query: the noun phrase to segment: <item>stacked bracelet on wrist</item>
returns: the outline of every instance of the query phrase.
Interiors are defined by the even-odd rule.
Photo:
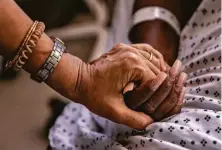
[[[42,34],[43,34],[45,27],[44,23],[36,21],[35,21],[30,28],[22,42],[18,49],[18,51],[14,58],[6,63],[5,70],[12,68],[17,71],[20,70],[27,61],[29,56],[32,52],[33,48],[35,48],[38,41]]]
[[[10,68],[12,68],[17,71],[21,69],[22,69],[23,65],[25,65],[30,55],[31,53],[32,55],[32,50],[36,47],[37,43],[44,31],[45,27],[44,23],[36,21],[35,21],[30,28],[25,36],[18,49],[18,51],[14,58],[6,63],[5,70],[7,70]],[[51,37],[54,43],[53,49],[50,55],[45,62],[40,68],[35,75],[31,75],[31,78],[36,81],[38,82],[42,82],[46,80],[50,74],[51,73],[52,73],[60,60],[62,56],[63,52],[67,52],[65,44],[59,39],[54,37]]]

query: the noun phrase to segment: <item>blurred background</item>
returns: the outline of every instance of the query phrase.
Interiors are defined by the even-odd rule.
[[[30,80],[29,75],[25,72],[16,73],[11,71],[5,72],[1,71],[6,61],[0,58],[0,128],[0,140],[0,150],[45,150],[49,144],[47,138],[48,130],[53,123],[58,113],[59,115],[62,109],[68,101],[68,100],[56,93],[44,84],[40,84]],[[107,32],[115,3],[115,0],[15,0],[20,7],[34,20],[42,21],[46,24],[47,30],[46,29],[47,34],[56,36],[64,40],[68,47],[70,53],[81,58],[85,61],[89,61],[98,57],[103,53],[106,45]]]

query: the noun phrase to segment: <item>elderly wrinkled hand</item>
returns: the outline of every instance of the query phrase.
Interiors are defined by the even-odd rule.
[[[133,99],[132,104],[136,104],[133,106],[139,106],[143,104],[148,100],[149,96],[143,102],[144,103],[139,102],[140,97],[148,93],[148,95],[153,95],[162,84],[166,84],[165,80],[168,76],[162,71],[166,71],[166,66],[163,58],[161,54],[157,51],[147,44],[137,44],[129,46],[124,44],[118,44],[111,50],[107,53],[103,55],[99,58],[93,61],[89,64],[81,66],[89,69],[81,69],[88,71],[82,72],[82,78],[80,86],[81,91],[83,96],[81,98],[81,103],[87,107],[91,111],[101,116],[109,119],[115,122],[127,125],[127,126],[138,129],[144,129],[148,125],[153,122],[152,115],[155,113],[148,114],[146,109],[141,111],[142,110],[135,110],[129,108],[125,103],[123,93],[125,87],[130,83],[134,83],[134,89],[132,93],[131,97],[128,102]],[[167,97],[162,97],[163,100],[156,102],[162,105],[162,102],[166,103],[165,98]],[[153,57],[151,61],[150,59],[151,53],[153,53]],[[175,101],[178,102],[180,98],[176,97]],[[165,95],[170,95],[168,90]],[[175,83],[172,80],[172,84],[170,87]],[[176,104],[172,104],[173,108]],[[158,116],[156,117],[162,118],[162,116]],[[176,75],[178,72],[172,74]],[[181,90],[178,92],[181,93]]]
[[[81,98],[80,103],[84,105],[91,111],[101,116],[109,119],[115,122],[119,123],[124,124],[133,128],[142,129],[152,122],[152,119],[147,115],[141,112],[138,112],[128,108],[125,104],[124,100],[123,91],[126,86],[129,82],[135,83],[135,85],[139,86],[144,83],[149,82],[156,78],[156,74],[149,65],[153,65],[147,58],[152,50],[152,46],[143,46],[135,47],[139,45],[134,46],[130,46],[123,44],[119,44],[115,46],[114,45],[113,49],[99,58],[86,65],[85,64],[81,67],[89,69],[80,69],[84,71],[82,71],[80,88],[79,88],[83,96]],[[164,63],[164,61],[161,57],[158,62],[161,67],[161,62]]]

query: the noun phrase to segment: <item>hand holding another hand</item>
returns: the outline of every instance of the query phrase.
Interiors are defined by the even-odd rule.
[[[135,44],[130,46],[123,44],[118,44],[111,50],[89,64],[83,64],[81,67],[79,86],[81,97],[80,103],[86,106],[90,111],[115,122],[123,124],[136,129],[143,129],[154,121],[161,119],[167,115],[175,113],[180,109],[184,92],[183,87],[186,76],[184,73],[180,74],[179,79],[176,78],[179,72],[180,62],[176,63],[169,72],[169,75],[166,74],[166,68],[163,57],[160,53],[147,44]],[[123,92],[125,88],[129,83],[133,83],[134,87],[133,91],[129,92],[127,97],[124,102]],[[149,61],[151,53],[153,53],[153,58]]]
[[[180,112],[181,109],[183,104],[183,99],[185,92],[185,88],[184,86],[187,76],[184,72],[180,73],[179,71],[181,66],[181,62],[177,59],[174,64],[167,73],[168,75],[162,83],[157,87],[153,90],[150,86],[153,84],[149,83],[144,84],[144,86],[134,90],[133,92],[127,93],[126,97],[127,101],[126,102],[128,106],[129,107],[135,110],[144,112],[146,114],[150,116],[156,121],[158,121],[164,118],[175,114]],[[156,82],[160,80],[162,81],[161,77],[163,73],[162,71],[157,77],[157,78],[152,81],[154,85],[155,83],[153,82]],[[136,98],[140,100],[135,101]]]
[[[103,55],[99,58],[93,61],[88,65],[90,72],[85,72],[83,75],[82,73],[83,79],[81,84],[82,94],[85,95],[83,99],[81,99],[81,103],[87,107],[91,111],[101,116],[109,119],[115,122],[119,123],[124,124],[133,128],[142,129],[152,122],[151,118],[143,113],[132,110],[125,105],[123,94],[122,94],[125,87],[128,83],[132,82],[139,86],[141,84],[146,82],[150,82],[156,78],[156,74],[150,69],[149,65],[151,64],[149,60],[145,57],[150,55],[146,50],[134,48],[134,47],[123,44],[118,44],[111,50],[107,53]]]

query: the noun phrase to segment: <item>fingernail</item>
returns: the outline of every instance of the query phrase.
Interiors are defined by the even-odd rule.
[[[179,86],[183,86],[186,81],[187,78],[187,74],[183,72],[182,72],[179,77],[176,85]]]
[[[132,91],[134,87],[134,83],[133,82],[129,82],[131,83],[128,83],[125,87],[123,91],[123,95],[124,94],[129,91]]]
[[[171,78],[176,78],[177,75],[180,69],[181,65],[182,64],[180,60],[176,60],[173,65],[171,69],[170,70],[169,74]]]

